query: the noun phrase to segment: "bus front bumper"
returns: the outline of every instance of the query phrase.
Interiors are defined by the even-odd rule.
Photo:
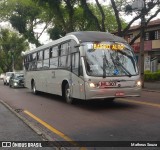
[[[86,89],[86,100],[99,99],[115,98],[124,97],[137,97],[141,95],[141,87],[128,87],[126,88],[112,88],[96,89],[97,88],[93,89]]]

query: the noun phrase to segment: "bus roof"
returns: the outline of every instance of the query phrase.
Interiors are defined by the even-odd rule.
[[[93,42],[98,41],[96,42],[104,41],[117,42],[121,42],[126,43],[126,42],[123,38],[119,37],[107,32],[91,31],[82,31],[78,32],[73,32],[66,34],[68,35],[72,35],[76,36],[79,41],[82,42]]]
[[[69,33],[65,36],[61,38],[44,45],[41,46],[34,49],[33,50],[24,52],[23,56],[40,50],[51,47],[53,44],[57,44],[66,41],[64,40],[74,39],[78,41],[80,42],[78,43],[87,42],[103,42],[101,41],[119,42],[126,43],[126,42],[123,38],[119,37],[107,32],[93,31],[80,31],[78,32],[73,32]]]

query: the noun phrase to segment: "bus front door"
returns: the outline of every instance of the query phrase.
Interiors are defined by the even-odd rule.
[[[85,99],[84,83],[84,81],[82,77],[79,73],[79,67],[82,65],[80,65],[81,63],[79,55],[79,53],[73,53],[72,56],[72,62],[71,60],[72,64],[72,73],[71,77],[72,93],[72,97],[80,99]]]

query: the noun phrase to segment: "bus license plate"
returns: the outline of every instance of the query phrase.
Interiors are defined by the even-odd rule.
[[[117,92],[116,91],[115,96],[124,96],[125,95],[124,92]]]
[[[117,83],[118,82],[114,82],[113,81],[109,82],[99,82],[99,86],[106,87],[116,87]]]

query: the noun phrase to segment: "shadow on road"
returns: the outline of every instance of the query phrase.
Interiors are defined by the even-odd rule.
[[[105,100],[83,100],[75,99],[74,104],[67,104],[63,98],[63,97],[56,95],[40,92],[35,96],[38,96],[52,100],[67,106],[68,107],[75,107],[81,109],[93,110],[96,111],[106,109],[111,110],[115,109],[113,110],[126,109],[138,109],[136,108],[141,106],[140,105],[128,103],[126,102],[120,101],[117,99],[116,99],[112,102]]]

